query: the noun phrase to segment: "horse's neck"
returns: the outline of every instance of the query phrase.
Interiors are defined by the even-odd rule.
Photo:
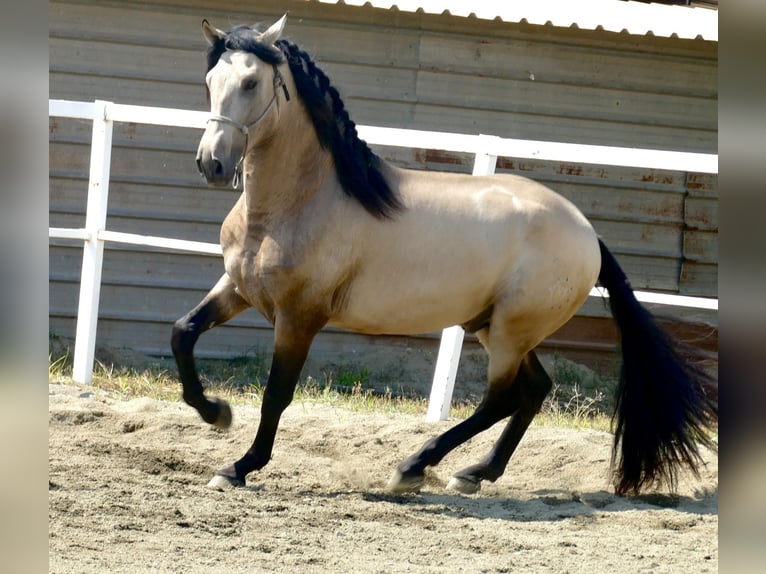
[[[281,124],[274,136],[248,153],[244,165],[245,203],[249,219],[276,221],[283,217],[289,217],[302,209],[317,192],[333,166],[331,153],[321,146],[308,116],[304,109],[294,106],[298,109],[283,109],[282,113],[291,115],[280,120]]]

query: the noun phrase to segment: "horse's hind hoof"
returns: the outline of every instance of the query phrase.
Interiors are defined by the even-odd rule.
[[[424,475],[404,475],[398,470],[396,470],[386,486],[386,491],[394,493],[399,493],[418,492],[424,483]]]
[[[214,426],[223,430],[227,429],[231,426],[232,420],[232,411],[227,401],[217,398],[215,398],[210,400],[216,403],[218,412],[216,419],[213,423]]]
[[[228,490],[234,488],[244,487],[246,482],[242,479],[224,476],[217,473],[208,483],[206,487],[220,491]]]
[[[464,477],[452,476],[446,486],[446,490],[458,492],[462,494],[469,495],[477,493],[481,488],[481,480],[475,480]]]

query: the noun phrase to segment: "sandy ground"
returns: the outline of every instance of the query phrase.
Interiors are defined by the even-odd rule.
[[[718,572],[718,458],[706,453],[708,464],[699,479],[685,475],[676,496],[661,491],[636,498],[616,498],[609,484],[608,469],[611,436],[607,433],[537,426],[530,428],[502,479],[471,496],[454,495],[443,488],[451,473],[473,462],[486,452],[502,428],[496,427],[455,451],[431,472],[421,494],[389,495],[383,488],[396,464],[417,449],[428,438],[456,422],[426,423],[417,415],[354,412],[320,404],[294,402],[283,417],[272,462],[259,474],[250,476],[247,488],[219,492],[204,486],[217,468],[239,457],[255,437],[258,409],[235,405],[233,428],[225,432],[211,429],[186,404],[145,399],[119,400],[94,390],[51,383],[49,399],[49,561],[51,573],[180,572],[340,572],[367,573],[420,572],[695,573]]]

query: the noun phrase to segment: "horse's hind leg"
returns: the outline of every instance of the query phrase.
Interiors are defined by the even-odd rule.
[[[480,463],[468,467],[454,474],[447,487],[469,495],[480,490],[482,480],[495,481],[502,475],[512,455],[531,422],[538,412],[553,383],[539,361],[534,351],[530,351],[524,359],[513,384],[514,407],[518,407],[494,447]]]
[[[226,429],[231,423],[231,410],[228,404],[220,399],[207,399],[204,395],[203,388],[196,370],[193,354],[193,348],[200,334],[228,320],[250,306],[238,294],[234,285],[225,273],[215,286],[195,308],[175,322],[172,333],[171,345],[177,365],[183,390],[183,398],[185,402],[196,409],[204,421]]]
[[[426,442],[419,451],[406,459],[400,464],[387,486],[388,490],[395,492],[417,491],[424,481],[424,471],[426,467],[436,465],[453,449],[512,414],[519,408],[522,398],[518,388],[513,384],[520,361],[517,355],[506,353],[501,356],[490,356],[490,383],[483,399],[471,416],[439,436]],[[486,330],[476,333],[486,348]]]

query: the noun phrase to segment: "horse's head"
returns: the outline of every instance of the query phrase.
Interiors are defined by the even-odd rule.
[[[223,186],[233,181],[235,188],[242,175],[242,164],[247,151],[267,139],[276,130],[279,114],[280,98],[283,102],[290,97],[278,66],[285,58],[274,44],[281,37],[286,19],[286,15],[263,32],[250,27],[239,26],[226,33],[203,21],[203,34],[210,46],[208,57],[209,66],[206,81],[212,115],[199,144],[196,161],[199,170],[210,185]]]

